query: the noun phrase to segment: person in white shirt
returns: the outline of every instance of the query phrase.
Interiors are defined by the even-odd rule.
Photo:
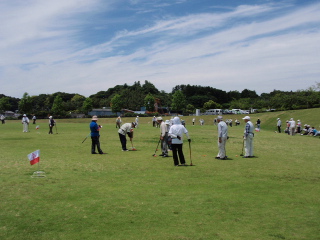
[[[163,121],[162,117],[157,117],[157,120],[160,125],[160,136],[161,144],[162,154],[158,155],[164,157],[168,157],[168,143],[167,145],[168,137],[168,128],[167,124]]]
[[[32,120],[33,120],[33,124],[36,124],[36,117],[37,116],[33,115]]]
[[[301,121],[299,120],[297,120],[297,131],[295,132],[300,133],[301,133]]]
[[[139,116],[137,116],[135,120],[136,124],[136,128],[138,128],[139,122]]]
[[[292,117],[289,122],[289,131],[291,136],[293,136],[295,133],[296,123]]]
[[[0,119],[3,125],[4,123],[5,125],[5,117],[6,116],[2,115],[1,114]]]
[[[277,128],[279,133],[281,133],[281,119],[279,118],[277,118]]]
[[[118,118],[116,120],[116,128],[119,128],[120,129],[122,121],[120,116],[118,116]]]
[[[23,128],[23,132],[29,132],[28,128],[29,126],[29,118],[25,115],[27,114],[23,114],[22,120]]]
[[[134,122],[130,123],[124,123],[120,128],[118,131],[119,137],[122,147],[122,151],[129,151],[126,146],[126,141],[127,143],[126,137],[126,133],[129,136],[130,140],[131,141],[132,141],[133,135],[133,131],[136,126],[136,123]]]
[[[226,152],[226,144],[228,137],[228,128],[227,124],[223,121],[223,117],[222,116],[218,116],[217,119],[218,127],[217,125],[218,133],[218,147],[219,151],[217,156],[216,159],[220,159],[223,160],[227,159]]]
[[[249,158],[254,157],[253,152],[253,146],[254,130],[254,126],[252,122],[250,121],[250,117],[248,116],[246,116],[242,119],[244,120],[246,124],[245,126],[244,135],[243,137],[244,141],[245,153],[244,158]]]
[[[172,149],[174,165],[177,166],[179,166],[179,160],[181,165],[185,166],[185,160],[183,152],[183,134],[186,134],[187,137],[189,142],[191,142],[187,129],[182,125],[179,117],[175,117],[173,120],[173,124],[170,128],[168,135],[172,138]]]

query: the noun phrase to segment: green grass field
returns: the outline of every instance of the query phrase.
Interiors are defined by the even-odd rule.
[[[279,115],[283,122],[291,117],[319,128],[320,109],[255,114],[251,116],[254,123],[260,117],[262,131],[256,133],[254,141],[256,158],[246,159],[240,157],[242,147],[243,119],[240,126],[229,128],[229,139],[227,143],[227,154],[230,160],[214,160],[217,153],[217,130],[213,123],[213,116],[205,116],[205,126],[200,126],[198,116],[196,126],[191,126],[191,117],[184,117],[191,137],[192,161],[195,166],[174,167],[172,158],[153,157],[159,137],[159,129],[151,126],[151,118],[140,118],[140,126],[135,130],[133,143],[137,151],[122,152],[114,119],[99,119],[98,123],[102,125],[100,142],[105,155],[90,155],[91,138],[81,143],[88,134],[90,119],[79,119],[57,120],[57,127],[53,135],[49,135],[47,120],[37,120],[38,130],[30,123],[30,133],[23,133],[21,121],[9,121],[0,127],[1,168],[0,185],[0,239],[115,239],[164,239],[168,240],[233,239],[304,239],[308,240],[320,239],[320,185],[319,138],[307,136],[280,134],[275,133],[276,119]],[[46,178],[32,178],[32,173],[38,170],[38,165],[30,165],[26,155],[38,149],[41,151],[40,160],[40,169],[46,173]],[[184,151],[188,163],[190,163],[188,143],[185,138]],[[124,123],[134,119],[123,118]]]

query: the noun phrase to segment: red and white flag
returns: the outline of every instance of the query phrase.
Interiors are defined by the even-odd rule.
[[[31,165],[33,165],[39,162],[40,160],[40,150],[37,150],[33,152],[29,154],[28,153],[28,158],[30,162]]]

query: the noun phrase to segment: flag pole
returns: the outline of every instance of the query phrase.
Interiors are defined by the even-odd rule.
[[[38,170],[34,172],[32,176],[30,177],[35,178],[41,178],[46,177],[46,176],[44,171],[40,171],[40,160],[37,164],[38,166]]]

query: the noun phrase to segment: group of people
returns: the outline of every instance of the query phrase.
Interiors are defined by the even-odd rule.
[[[286,120],[286,127],[284,131],[287,134],[292,136],[296,134],[302,135],[319,136],[320,136],[320,132],[313,127],[309,126],[311,125],[305,124],[302,128],[302,124],[300,120],[295,121],[292,117],[290,120]],[[277,131],[275,132],[281,133],[281,125],[282,123],[280,118],[277,118]]]
[[[183,136],[186,135],[190,144],[191,140],[188,131],[183,123],[179,117],[175,117],[169,120],[163,121],[162,117],[158,117],[157,120],[160,126],[160,137],[162,154],[159,156],[165,157],[169,157],[168,153],[168,149],[171,149],[172,151],[174,166],[184,166],[187,164],[186,163],[183,151]]]
[[[25,114],[23,114],[21,122],[23,126],[23,132],[29,132],[29,125],[30,121],[27,115]],[[52,130],[56,123],[52,116],[49,116],[49,130],[48,134],[53,134],[53,131]],[[32,118],[33,124],[36,124],[36,119],[37,119],[35,115],[34,114]]]
[[[218,116],[216,119],[217,123],[218,135],[218,148],[219,150],[216,159],[224,160],[228,159],[227,155],[226,154],[226,143],[229,137],[228,136],[228,127],[227,123],[223,120],[223,116]],[[243,138],[243,146],[245,150],[245,152],[243,158],[250,158],[254,157],[253,150],[254,128],[254,126],[249,116],[245,116],[243,119],[246,124],[245,125],[244,133]]]
[[[170,120],[163,121],[162,117],[155,118],[156,122],[153,126],[159,126],[160,131],[160,135],[159,144],[161,141],[161,152],[160,156],[165,157],[169,157],[168,153],[169,149],[172,150],[174,164],[175,166],[186,165],[186,163],[183,152],[183,135],[185,134],[187,137],[189,142],[191,142],[188,132],[184,125],[181,122],[180,117],[175,117]],[[120,126],[122,122],[119,116],[116,121],[116,128],[119,128],[118,132],[120,143],[121,143],[122,151],[130,151],[127,147],[127,140],[126,136],[128,136],[131,142],[132,142],[134,130],[138,125],[139,118],[137,117],[134,122],[125,123]],[[91,120],[90,126],[92,144],[91,147],[91,154],[97,154],[96,149],[100,155],[104,153],[100,146],[100,136],[99,132],[102,126],[97,124],[98,118],[97,116],[93,116]]]
[[[311,127],[310,125],[306,124],[305,124],[303,129],[302,129],[300,134],[303,135],[307,135],[317,137],[315,136],[320,136],[320,130],[319,132],[316,128],[315,130],[315,127]]]

